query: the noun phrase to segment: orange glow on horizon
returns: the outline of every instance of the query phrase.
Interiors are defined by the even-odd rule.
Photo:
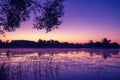
[[[56,29],[48,33],[45,32],[45,30],[40,30],[38,31],[34,29],[32,29],[32,25],[29,26],[28,23],[23,25],[22,26],[19,30],[18,28],[15,32],[7,32],[5,37],[0,36],[2,41],[11,40],[9,41],[14,40],[25,40],[36,41],[36,43],[39,39],[46,40],[57,40],[61,42],[77,43],[86,43],[90,41],[88,40],[93,40],[94,42],[101,41],[101,39],[106,38],[110,39],[111,40],[113,41],[111,42],[116,42],[120,44],[120,38],[118,38],[118,34],[113,34],[112,31],[108,33],[105,34],[105,32],[92,31],[89,29],[83,30],[85,29],[77,28],[79,29],[75,28],[74,28],[70,30],[68,26],[68,28],[63,26],[66,26],[64,25],[62,26],[58,29]],[[86,27],[85,25],[84,27]],[[27,27],[28,26],[30,27]],[[26,28],[23,28],[24,27]]]

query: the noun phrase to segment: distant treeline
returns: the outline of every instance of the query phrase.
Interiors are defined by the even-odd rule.
[[[116,49],[120,48],[120,45],[119,44],[115,42],[111,42],[111,40],[109,40],[106,38],[103,39],[99,42],[93,42],[91,39],[88,43],[80,44],[82,43],[78,43],[74,44],[76,43],[61,42],[60,42],[56,40],[50,40],[46,41],[48,40],[43,40],[39,39],[38,42],[25,40],[13,40],[10,42],[8,41],[2,42],[2,40],[0,40],[0,48],[100,48],[111,49],[109,48],[114,49],[115,48]]]

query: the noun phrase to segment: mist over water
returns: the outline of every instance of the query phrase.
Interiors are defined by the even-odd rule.
[[[32,49],[0,49],[0,80],[120,80],[120,75],[119,77],[120,71],[120,50],[118,49],[34,49],[30,48]]]

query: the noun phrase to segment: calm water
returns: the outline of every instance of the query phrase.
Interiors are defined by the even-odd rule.
[[[120,50],[115,49],[109,49],[105,50],[99,49],[0,49],[0,80],[120,80]]]

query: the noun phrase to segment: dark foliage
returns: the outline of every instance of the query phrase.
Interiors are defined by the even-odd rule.
[[[38,42],[23,40],[14,40],[10,42],[9,41],[3,42],[0,40],[0,48],[94,48],[109,49],[116,49],[120,48],[120,45],[117,43],[116,42],[110,43],[110,40],[109,40],[105,38],[100,42],[96,42],[90,41],[89,43],[81,44],[77,44],[65,42],[61,42],[54,40],[48,40],[50,41],[43,40],[39,39],[41,40],[38,40]]]
[[[46,29],[47,32],[52,30],[52,29],[56,28],[61,24],[61,20],[60,19],[63,15],[64,14],[63,11],[64,6],[63,5],[63,1],[65,0],[0,0],[0,24],[1,28],[0,29],[0,33],[3,34],[5,30],[6,31],[10,32],[16,30],[16,28],[19,28],[21,23],[26,21],[30,19],[31,17],[33,20],[34,28],[39,29]]]
[[[90,42],[85,44],[86,47],[89,48],[120,48],[120,45],[117,43],[116,42],[110,43],[112,41],[107,39],[108,38],[103,38],[101,42],[96,42],[90,41]]]

